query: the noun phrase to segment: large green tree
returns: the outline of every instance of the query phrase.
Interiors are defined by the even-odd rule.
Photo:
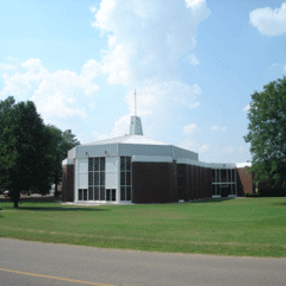
[[[0,185],[10,191],[10,197],[14,203],[14,207],[18,207],[19,200],[21,191],[35,189],[43,193],[49,190],[52,179],[52,164],[51,157],[49,153],[50,147],[50,143],[52,138],[36,109],[34,103],[30,101],[24,102],[20,102],[16,104],[13,97],[9,97],[4,101],[0,101]]]
[[[254,92],[251,96],[252,100],[250,104],[250,108],[248,114],[248,118],[250,122],[248,126],[249,133],[244,137],[245,141],[251,143],[252,163],[251,171],[254,173],[256,182],[260,182],[267,181],[272,182],[273,186],[277,185],[285,187],[286,183],[286,77],[272,82],[265,86],[262,92]]]

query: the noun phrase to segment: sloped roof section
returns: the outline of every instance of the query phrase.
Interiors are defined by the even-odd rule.
[[[162,145],[166,146],[171,145],[160,141],[156,140],[140,135],[124,135],[126,136],[122,136],[108,139],[99,141],[91,142],[93,143],[83,144],[82,146],[98,145],[109,144],[117,144],[115,143],[122,144],[130,144],[149,145]]]

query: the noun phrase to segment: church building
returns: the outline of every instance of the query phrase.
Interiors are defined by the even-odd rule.
[[[62,200],[66,202],[85,203],[112,203],[116,204],[125,203],[161,203],[184,202],[214,197],[231,197],[242,196],[247,193],[252,193],[255,189],[252,178],[252,174],[248,174],[247,167],[251,167],[250,163],[224,164],[206,163],[199,161],[199,154],[194,152],[143,136],[141,120],[137,115],[131,117],[130,134],[123,136],[74,147],[68,153],[68,157],[63,162]]]

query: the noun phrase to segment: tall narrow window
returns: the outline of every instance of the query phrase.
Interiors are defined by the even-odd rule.
[[[120,157],[120,200],[123,201],[132,201],[132,187],[131,161],[131,157]]]
[[[106,198],[105,195],[105,157],[97,157],[93,158],[89,158],[88,169],[88,182],[89,186],[88,190],[88,200],[104,200],[104,202]]]

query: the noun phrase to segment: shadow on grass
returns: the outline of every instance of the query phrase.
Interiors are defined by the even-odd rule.
[[[18,210],[24,210],[41,211],[78,211],[90,212],[97,211],[110,211],[107,209],[98,208],[82,207],[45,207],[39,207],[23,206],[19,206]]]
[[[231,198],[225,197],[227,198],[215,198],[205,199],[193,201],[189,202],[192,203],[202,203],[207,204],[214,203],[218,203],[226,201],[232,200],[235,198]]]

